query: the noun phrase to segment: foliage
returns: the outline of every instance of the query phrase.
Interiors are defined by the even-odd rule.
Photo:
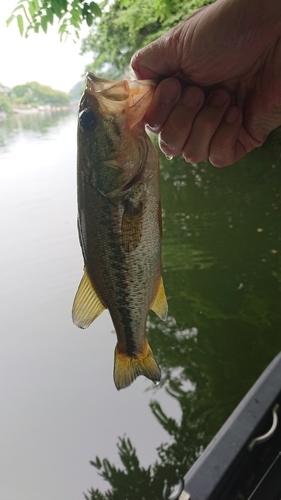
[[[12,96],[15,103],[20,104],[29,104],[37,106],[41,105],[60,106],[65,106],[69,105],[70,99],[70,95],[61,91],[52,89],[51,87],[43,85],[37,82],[29,82],[22,85],[18,85],[12,88]]]
[[[0,96],[0,111],[7,113],[13,112],[12,111],[12,101],[10,97],[6,96]]]
[[[121,75],[125,67],[129,64],[132,54],[141,47],[158,37],[173,26],[177,24],[195,10],[215,0],[187,0],[183,3],[179,0],[125,0],[104,0],[99,5],[92,0],[20,0],[7,21],[7,26],[13,21],[17,22],[20,34],[27,37],[30,31],[38,33],[40,28],[46,33],[49,25],[53,24],[56,19],[59,23],[59,32],[61,36],[70,34],[78,38],[81,26],[84,21],[92,28],[91,34],[82,42],[82,53],[93,52],[93,63],[88,69],[97,70],[105,76],[116,77]]]
[[[96,15],[98,17],[102,14],[99,5],[93,0],[86,1],[82,0],[19,0],[11,15],[6,22],[8,26],[13,20],[17,21],[18,27],[21,35],[27,36],[31,30],[38,34],[40,27],[46,33],[49,25],[53,25],[55,18],[60,23],[59,32],[61,36],[73,33],[79,39],[79,30],[84,20],[90,27]]]
[[[207,0],[188,0],[183,3],[179,0],[143,0],[139,2],[135,0],[116,0],[112,3],[104,4],[102,17],[98,22],[94,20],[91,32],[82,42],[82,46],[81,50],[82,54],[90,51],[93,55],[93,63],[88,66],[88,70],[99,72],[99,75],[110,78],[116,78],[121,77],[134,52],[160,36],[169,29],[177,24],[198,8],[210,2]]]
[[[131,33],[139,28],[143,29],[147,26],[159,23],[164,26],[164,30],[176,24],[182,19],[197,9],[215,0],[187,0],[184,4],[179,0],[142,0],[142,3],[135,0],[126,0],[116,1],[104,0],[100,6],[93,0],[19,0],[11,15],[6,21],[8,26],[14,20],[16,21],[21,35],[28,36],[30,31],[38,32],[40,28],[46,33],[49,25],[53,25],[55,19],[59,22],[59,33],[62,35],[74,34],[75,37],[79,38],[79,31],[84,20],[88,26],[98,25],[97,20],[100,16],[106,17],[106,13],[119,11],[116,21],[118,25],[128,28]]]
[[[73,101],[79,101],[85,87],[85,83],[83,80],[78,82],[71,88],[70,93]]]

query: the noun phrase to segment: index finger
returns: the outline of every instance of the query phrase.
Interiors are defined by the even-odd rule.
[[[174,108],[178,101],[181,95],[182,90],[181,83],[175,78],[166,78],[161,82],[157,85],[153,98],[153,100],[145,116],[145,121],[149,129],[153,132],[158,134],[162,128],[166,120],[171,112]]]

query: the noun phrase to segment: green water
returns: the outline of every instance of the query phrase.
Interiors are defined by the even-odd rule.
[[[162,160],[162,195],[164,214],[163,262],[165,283],[169,302],[169,319],[164,329],[158,320],[151,317],[151,339],[156,346],[156,353],[165,374],[166,389],[180,403],[182,414],[179,425],[169,420],[169,415],[161,415],[161,410],[156,404],[155,411],[174,439],[174,444],[170,447],[175,465],[184,473],[199,453],[208,443],[266,366],[281,349],[281,192],[280,141],[281,135],[279,129],[262,148],[252,153],[233,166],[223,169],[216,169],[207,162],[191,166],[179,159],[170,162]],[[186,381],[192,382],[193,390],[186,392]]]

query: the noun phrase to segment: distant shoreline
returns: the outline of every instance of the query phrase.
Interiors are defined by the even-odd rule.
[[[47,111],[64,111],[69,110],[73,107],[72,105],[62,106],[61,106],[40,105],[35,107],[31,106],[20,107],[18,106],[13,107],[13,109],[12,113],[20,114],[37,113]]]
[[[14,115],[14,114],[19,115],[36,114],[44,112],[56,112],[76,110],[77,108],[77,103],[73,103],[73,104],[65,106],[53,106],[47,105],[45,106],[41,105],[36,107],[30,106],[14,106],[11,111],[8,112],[0,110],[0,120],[4,120],[5,119],[9,116]]]

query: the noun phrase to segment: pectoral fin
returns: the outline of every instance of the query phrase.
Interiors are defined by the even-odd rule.
[[[86,268],[84,268],[84,274],[78,288],[74,301],[72,311],[72,317],[74,324],[83,329],[88,327],[103,311],[105,307],[100,300],[97,295],[93,287],[87,272]]]
[[[162,320],[166,320],[168,310],[168,306],[164,288],[162,276],[159,283],[157,294],[151,307],[151,308]]]

